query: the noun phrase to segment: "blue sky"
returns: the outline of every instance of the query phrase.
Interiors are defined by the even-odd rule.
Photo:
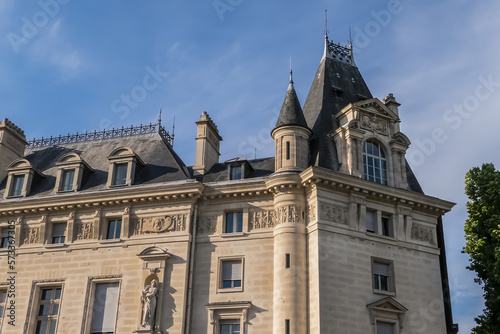
[[[401,129],[412,141],[408,158],[425,192],[458,203],[444,218],[454,317],[465,334],[474,326],[473,317],[482,312],[482,290],[473,282],[474,274],[466,270],[467,256],[460,253],[464,244],[463,225],[466,218],[464,180],[466,171],[485,162],[494,162],[499,169],[500,75],[500,46],[497,35],[500,31],[500,3],[495,1],[441,0],[304,1],[212,0],[201,1],[59,0],[27,1],[1,0],[0,8],[0,116],[9,118],[24,130],[28,139],[154,122],[162,104],[164,124],[170,129],[174,116],[176,120],[175,149],[187,165],[194,163],[195,123],[203,109],[207,111],[218,125],[223,136],[221,161],[240,156],[249,158],[271,156],[275,152],[269,133],[274,125],[288,85],[289,59],[292,55],[295,85],[300,101],[304,102],[323,52],[324,10],[329,9],[329,37],[337,42],[347,43],[350,26],[356,47],[355,59],[374,96],[382,98],[391,91],[400,103]]]

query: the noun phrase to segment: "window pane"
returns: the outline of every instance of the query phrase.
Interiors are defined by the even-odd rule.
[[[242,223],[243,225],[242,218],[242,212],[237,212],[236,215],[236,232],[242,232]]]
[[[55,320],[51,320],[50,328],[49,330],[49,334],[54,334],[56,333],[55,328],[56,330],[57,321]]]
[[[46,333],[47,325],[47,320],[42,320],[37,322],[37,327],[35,333],[38,334],[44,334]]]
[[[389,219],[388,217],[382,217],[382,234],[385,236],[390,236],[390,232]]]
[[[377,215],[375,211],[373,211],[367,210],[365,219],[366,221],[366,231],[374,233],[376,232],[377,219]]]
[[[52,289],[43,289],[42,292],[41,296],[41,300],[49,300],[51,299]]]
[[[234,213],[231,212],[226,214],[226,233],[231,233],[233,232],[234,218]]]
[[[113,239],[114,237],[115,226],[115,222],[116,221],[112,220],[108,222],[107,239]]]
[[[124,163],[125,164],[116,164],[114,170],[114,174],[113,185],[122,185],[126,184],[126,180],[127,174],[128,164]]]
[[[230,179],[232,180],[236,180],[241,179],[241,166],[233,166],[230,168],[231,172]]]
[[[121,235],[121,220],[117,220],[115,226],[115,233],[114,237],[115,239],[119,239]]]
[[[59,304],[55,303],[53,305],[52,311],[52,315],[57,315],[58,313],[59,308]]]
[[[107,237],[105,238],[110,239],[119,239],[121,235],[121,220],[111,220],[108,222]]]
[[[68,191],[73,190],[73,185],[75,170],[73,169],[69,170],[63,170],[62,175],[61,191]]]
[[[56,292],[54,300],[55,299],[57,300],[61,298],[61,288],[56,288]]]
[[[59,243],[64,243],[65,239],[64,234],[65,236],[66,228],[66,223],[55,223],[57,224],[53,224],[52,231],[52,243],[56,244]]]
[[[385,276],[389,276],[389,266],[388,264],[378,263],[375,262],[373,265],[373,271],[376,275],[377,274]]]
[[[7,292],[4,291],[0,293],[0,302],[3,303],[6,301]]]
[[[23,186],[24,182],[24,175],[17,175],[13,177],[11,194],[9,195],[14,196],[21,196]]]
[[[50,309],[50,305],[48,304],[43,304],[39,306],[39,310],[38,315],[41,316],[45,316],[49,314]]]

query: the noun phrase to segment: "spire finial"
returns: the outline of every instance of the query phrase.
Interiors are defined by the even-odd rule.
[[[290,53],[290,82],[288,83],[293,84],[293,78],[292,63],[292,57]]]
[[[158,122],[159,126],[161,126],[161,122],[162,110],[162,104],[161,102],[160,107]]]
[[[352,39],[351,28],[349,25],[349,46],[351,50],[353,46]]]
[[[325,9],[325,37],[327,40],[328,36],[328,26],[327,13],[327,9]]]

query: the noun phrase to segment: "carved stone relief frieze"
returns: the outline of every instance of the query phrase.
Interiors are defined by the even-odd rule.
[[[23,238],[23,243],[26,244],[31,244],[40,243],[40,227],[28,227],[24,229]]]
[[[381,134],[387,134],[387,122],[383,120],[379,119],[378,120],[376,116],[371,116],[364,114],[362,115],[361,116],[361,128],[363,128],[369,130],[373,132],[377,132]]]
[[[177,231],[185,231],[187,222],[187,214],[179,214],[175,215],[170,215],[158,217],[139,218],[134,221],[135,228],[133,234],[138,235],[153,233],[161,233]]]
[[[250,214],[250,230],[255,229],[269,228],[274,227],[274,220],[275,222],[274,215],[275,214],[274,210],[266,210],[262,211],[252,212]]]
[[[433,230],[431,227],[422,225],[420,224],[413,223],[412,226],[411,234],[411,238],[414,240],[418,240],[431,243],[431,244],[434,243],[434,235]]]
[[[316,220],[316,205],[314,204],[309,204],[307,210],[308,222],[310,222]]]
[[[305,224],[305,214],[300,206],[294,205],[285,205],[275,209],[275,225],[283,223],[300,223]]]
[[[217,216],[213,216],[211,217],[200,217],[198,221],[197,228],[197,233],[203,234],[204,233],[212,234],[216,232],[217,220]]]
[[[347,219],[348,215],[348,208],[340,205],[338,205],[324,202],[320,202],[319,205],[320,205],[319,216],[321,220],[325,220],[330,221],[341,224],[349,224]]]
[[[76,240],[86,240],[93,239],[94,237],[94,222],[82,222],[77,224],[76,225]]]

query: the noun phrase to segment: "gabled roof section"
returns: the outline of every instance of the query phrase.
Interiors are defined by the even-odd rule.
[[[373,114],[378,114],[376,115],[381,117],[395,121],[399,121],[399,116],[397,115],[391,110],[381,101],[377,98],[370,98],[372,99],[363,100],[350,104],[346,106],[336,114],[337,117],[350,110],[351,107],[360,110],[366,111]]]
[[[325,53],[318,68],[303,109],[304,115],[308,126],[313,132],[311,139],[311,157],[310,164],[331,169],[338,170],[338,164],[337,153],[334,141],[330,136],[338,126],[334,116],[348,104],[372,98],[372,95],[353,60],[349,62],[345,59],[352,59],[352,51],[339,45],[331,43],[325,43]]]
[[[304,115],[293,84],[292,75],[292,71],[290,71],[290,80],[286,95],[278,118],[276,125],[274,129],[284,126],[299,126],[303,127],[308,128]]]

